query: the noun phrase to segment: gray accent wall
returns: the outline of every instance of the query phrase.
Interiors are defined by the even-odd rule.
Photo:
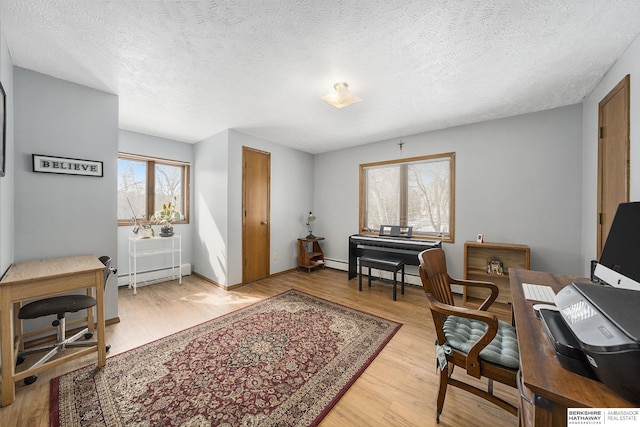
[[[348,261],[348,236],[358,232],[359,205],[359,164],[449,152],[456,152],[455,197],[455,242],[444,244],[451,276],[462,278],[463,272],[463,247],[466,240],[475,240],[477,233],[484,233],[486,241],[529,245],[531,249],[531,269],[576,275],[583,271],[581,252],[582,130],[582,109],[580,104],[546,111],[404,137],[322,154],[315,156],[314,212],[317,217],[317,235],[325,236],[324,250],[329,266],[345,269]],[[402,153],[397,143],[404,142]]]
[[[15,176],[13,164],[14,154],[14,133],[13,118],[14,114],[13,103],[14,96],[13,83],[13,66],[5,38],[2,32],[1,21],[0,24],[0,79],[6,94],[6,127],[5,134],[6,148],[5,157],[6,173],[4,177],[0,177],[0,276],[2,276],[14,260],[14,188]]]
[[[62,257],[89,253],[97,256],[110,255],[114,265],[118,267],[116,207],[117,185],[118,117],[118,96],[54,78],[26,69],[14,67],[15,111],[15,188],[15,262],[44,258]],[[104,177],[79,176],[32,172],[32,154],[99,161],[103,162]],[[106,289],[105,314],[107,319],[118,317],[117,288],[114,283]]]

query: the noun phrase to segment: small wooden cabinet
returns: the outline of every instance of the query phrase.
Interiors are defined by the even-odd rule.
[[[482,243],[469,241],[464,244],[464,278],[468,280],[488,281],[494,283],[499,289],[499,294],[496,302],[510,303],[512,299],[510,289],[509,268],[530,269],[530,249],[527,245],[499,243]],[[484,294],[482,290],[471,289],[467,290],[463,288],[463,301],[467,301],[468,297],[486,298],[488,294]]]
[[[302,238],[298,239],[298,268],[306,268],[309,272],[316,267],[325,267],[324,254],[318,241],[324,240],[324,237],[316,237],[314,238]]]

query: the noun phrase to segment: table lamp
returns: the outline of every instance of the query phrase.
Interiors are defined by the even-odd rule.
[[[306,219],[306,223],[309,233],[310,234],[305,237],[308,239],[314,239],[315,237],[312,232],[312,228],[311,223],[316,220],[316,216],[310,211]]]

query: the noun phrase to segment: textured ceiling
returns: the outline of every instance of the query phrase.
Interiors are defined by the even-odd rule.
[[[119,95],[121,128],[187,142],[196,142],[229,128],[310,152],[317,153],[432,130],[579,103],[640,32],[640,3],[636,0],[456,0],[323,0],[145,1],[0,0],[0,23],[15,65]],[[363,101],[338,111],[320,99],[338,81],[345,81]]]

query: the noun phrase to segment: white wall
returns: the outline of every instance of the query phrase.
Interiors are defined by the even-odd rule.
[[[15,242],[14,249],[16,262],[34,259],[76,255],[88,253],[111,256],[114,264],[118,267],[116,210],[117,202],[118,96],[54,78],[22,68],[14,67],[15,111],[15,161],[12,166],[15,170]],[[99,161],[103,162],[104,177],[92,177],[32,172],[32,154],[38,154]],[[107,319],[118,317],[116,286],[109,286],[106,293],[105,312]]]
[[[630,201],[640,201],[640,146],[638,141],[636,129],[640,126],[640,92],[637,79],[640,74],[640,38],[637,38],[612,67],[591,93],[583,102],[583,157],[582,222],[582,250],[583,264],[587,264],[591,259],[595,259],[597,251],[597,207],[598,117],[598,103],[629,73],[630,75]],[[586,269],[582,274],[588,276],[590,270]]]
[[[276,143],[256,138],[235,130],[229,130],[196,144],[195,158],[196,172],[196,188],[195,192],[197,223],[194,271],[224,286],[242,283],[242,147],[246,146],[271,153],[271,221],[270,250],[272,255],[270,265],[271,275],[297,266],[297,238],[307,235],[303,215],[312,209],[313,195],[313,155],[289,148]]]
[[[6,173],[4,177],[0,177],[0,276],[6,271],[14,260],[14,184],[15,180],[14,161],[14,116],[13,101],[14,97],[13,82],[13,66],[4,35],[2,33],[1,22],[0,24],[0,80],[6,94],[6,124],[5,137],[6,145],[5,157]]]
[[[314,212],[317,217],[315,234],[326,237],[324,251],[332,266],[345,269],[348,258],[348,236],[358,232],[359,204],[359,164],[400,158],[399,141],[404,141],[402,156],[409,157],[450,152],[456,152],[455,205],[455,244],[444,244],[451,276],[463,277],[463,245],[466,240],[475,240],[476,233],[484,233],[487,241],[523,244],[531,246],[531,269],[576,275],[583,270],[580,252],[582,167],[581,105],[576,105],[546,111],[415,135],[317,155],[315,161],[315,185]]]
[[[190,144],[139,133],[123,130],[119,130],[118,134],[119,138],[118,147],[119,151],[125,153],[149,156],[165,159],[187,162],[193,165],[193,158],[194,146]],[[190,212],[191,212],[190,224],[174,224],[174,232],[181,235],[182,264],[192,263],[193,253],[192,225],[194,204],[191,196]],[[118,274],[121,278],[129,273],[128,256],[128,236],[135,236],[132,232],[133,226],[120,226],[118,230],[118,257],[120,261]],[[150,270],[160,268],[170,262],[170,257],[166,260],[161,257],[150,257],[144,261],[146,269]],[[194,187],[194,175],[192,170],[190,178],[190,188]],[[153,226],[159,233],[159,226]]]
[[[230,268],[232,283],[242,283],[242,147],[245,146],[271,153],[270,232],[271,257],[269,273],[273,274],[297,267],[297,239],[308,235],[304,219],[312,208],[314,189],[314,168],[313,155],[275,143],[257,138],[232,130],[229,134],[229,154],[230,164],[235,166],[229,168],[229,229],[232,237],[229,252],[231,261]],[[277,259],[274,260],[273,254],[277,254]]]
[[[194,150],[194,165],[193,170],[195,185],[193,189],[194,207],[193,223],[194,235],[194,248],[193,271],[198,273],[212,280],[221,285],[228,285],[228,197],[228,172],[229,168],[228,151],[228,130],[195,144]]]

